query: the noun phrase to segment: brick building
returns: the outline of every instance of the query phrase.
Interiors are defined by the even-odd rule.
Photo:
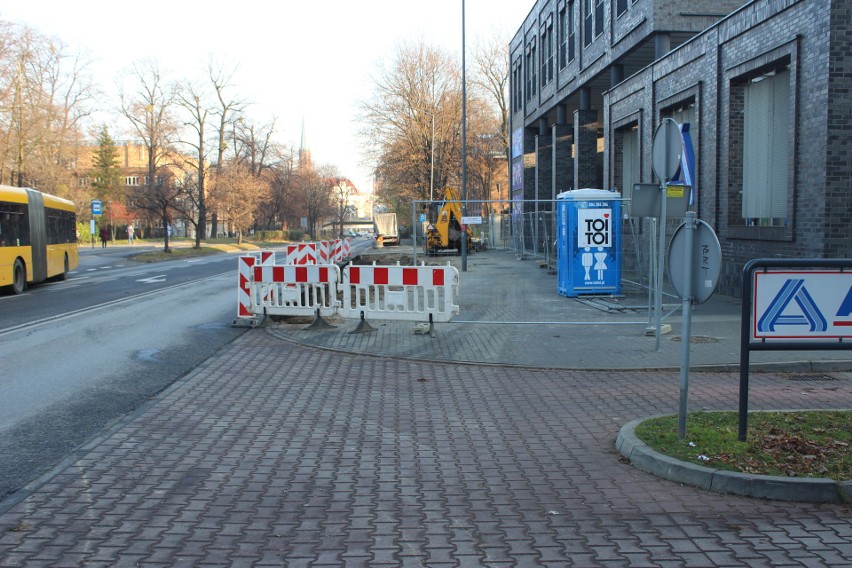
[[[514,199],[548,199],[565,190],[585,187],[616,188],[629,199],[634,183],[658,183],[652,168],[652,143],[655,130],[667,116],[688,124],[695,152],[693,211],[714,228],[722,245],[723,271],[718,291],[735,296],[740,295],[742,266],[757,257],[846,258],[852,249],[849,219],[852,214],[852,136],[852,5],[846,0],[703,0],[538,0],[510,45],[511,68],[512,190]],[[640,220],[632,220],[639,233],[648,236]]]

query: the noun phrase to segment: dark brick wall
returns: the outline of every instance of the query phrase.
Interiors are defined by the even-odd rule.
[[[572,128],[568,125],[556,125],[552,126],[556,149],[556,194],[573,189],[574,175],[574,162],[572,154],[573,132]]]
[[[603,112],[607,138],[606,185],[619,178],[615,171],[620,165],[614,130],[638,116],[642,149],[642,182],[652,182],[651,153],[654,131],[667,107],[694,96],[698,123],[693,125],[693,138],[697,138],[698,216],[715,228],[722,244],[724,267],[718,291],[739,297],[741,290],[742,267],[749,259],[761,257],[846,257],[852,250],[849,219],[852,214],[851,161],[852,144],[852,42],[850,3],[841,0],[755,1],[650,67],[612,89],[606,96]],[[740,212],[742,180],[742,115],[744,87],[749,78],[785,61],[790,65],[794,115],[790,133],[794,158],[790,167],[791,218],[786,227],[744,227]]]
[[[849,257],[852,252],[852,227],[849,222],[852,217],[852,2],[836,1],[833,6],[829,22],[830,32],[828,75],[827,144],[825,162],[825,187],[826,215],[824,228],[826,237],[825,256],[830,257]]]

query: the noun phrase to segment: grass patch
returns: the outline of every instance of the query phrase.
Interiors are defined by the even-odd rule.
[[[852,480],[852,411],[797,411],[793,412],[759,412],[749,413],[746,442],[738,441],[738,412],[696,412],[688,415],[686,440],[677,440],[677,416],[664,416],[643,421],[635,430],[637,437],[654,450],[679,460],[713,468],[754,474],[795,477],[824,477],[839,481]]]
[[[151,263],[171,260],[175,260],[206,256],[223,252],[220,247],[203,246],[201,248],[183,247],[178,247],[170,248],[170,252],[165,252],[164,250],[148,251],[132,255],[130,259],[138,262],[147,263]]]

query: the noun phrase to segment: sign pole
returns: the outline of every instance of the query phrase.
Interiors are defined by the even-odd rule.
[[[659,230],[657,257],[657,271],[655,295],[655,328],[656,344],[655,351],[661,352],[662,301],[662,295],[664,264],[665,246],[666,213],[667,179],[661,183],[661,198]]]
[[[682,299],[682,353],[680,375],[680,389],[678,427],[678,439],[682,441],[686,436],[686,429],[688,406],[689,373],[690,357],[691,323],[691,308],[693,297],[692,289],[693,285],[692,277],[693,265],[693,246],[696,223],[696,214],[692,211],[687,211],[684,226],[684,253],[683,288],[685,292]]]
[[[665,257],[666,204],[668,193],[668,182],[673,179],[679,168],[683,149],[683,145],[680,128],[672,118],[665,118],[655,132],[652,149],[653,167],[654,172],[661,181],[660,216],[658,255],[655,310],[656,314],[656,352],[661,351],[662,308],[662,292]]]

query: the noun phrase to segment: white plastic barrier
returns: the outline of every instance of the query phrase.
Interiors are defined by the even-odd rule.
[[[340,315],[347,318],[372,317],[377,319],[406,320],[422,322],[428,321],[431,314],[433,322],[447,322],[459,313],[459,306],[454,303],[458,293],[459,275],[457,269],[451,266],[378,266],[374,264],[370,266],[349,265],[344,270],[342,287],[343,301]]]
[[[334,265],[289,265],[262,265],[253,267],[249,293],[250,306],[249,311],[256,315],[280,315],[289,316],[312,315],[330,316],[335,314],[339,305],[337,298],[337,290],[340,279],[340,269]]]
[[[334,241],[321,241],[305,243],[291,244],[287,246],[287,253],[286,260],[287,264],[302,265],[323,264],[331,264],[340,263],[349,258],[351,249],[349,239],[338,239]]]
[[[317,243],[299,243],[297,244],[292,244],[287,246],[287,250],[286,263],[296,265],[312,265],[317,264]]]
[[[251,283],[253,276],[253,268],[256,266],[264,266],[274,264],[276,254],[272,251],[258,251],[245,253],[238,258],[238,294],[237,319],[253,319],[256,314],[252,313],[251,306]]]

